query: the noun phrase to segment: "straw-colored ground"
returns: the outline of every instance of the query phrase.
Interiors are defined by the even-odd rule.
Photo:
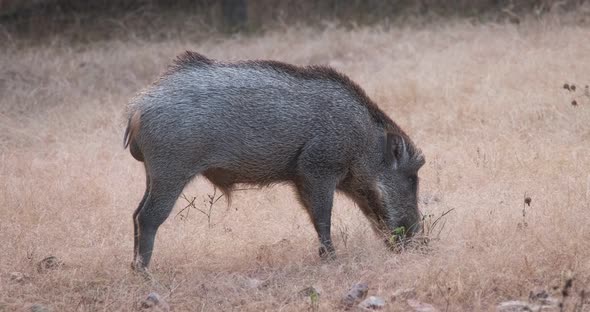
[[[46,44],[18,48],[18,37],[0,47],[0,311],[19,311],[37,302],[58,311],[129,311],[137,308],[138,302],[153,290],[164,296],[174,311],[299,311],[311,309],[310,299],[297,295],[300,290],[312,285],[320,290],[319,311],[337,310],[339,300],[353,282],[367,281],[371,295],[383,296],[390,311],[408,311],[405,298],[392,296],[396,290],[412,288],[417,300],[433,304],[443,311],[491,311],[501,301],[527,298],[532,289],[562,287],[568,278],[574,277],[568,304],[578,303],[581,289],[590,290],[590,96],[584,96],[584,86],[590,83],[590,26],[566,24],[552,18],[513,25],[450,22],[390,29],[288,29],[249,38],[212,37],[202,42],[166,38],[158,42],[114,39],[79,46],[57,39]],[[187,203],[182,199],[158,233],[152,267],[156,283],[149,282],[129,271],[133,246],[131,215],[144,191],[144,169],[122,147],[125,104],[134,94],[156,78],[174,56],[188,48],[218,59],[268,58],[300,64],[327,63],[349,75],[407,131],[428,159],[421,172],[421,210],[433,219],[454,208],[440,221],[428,251],[391,254],[370,230],[356,207],[342,196],[336,198],[333,230],[339,257],[334,263],[322,264],[317,255],[316,234],[288,186],[238,192],[229,209],[222,199],[213,206],[210,228],[205,215],[193,209],[175,216]],[[201,178],[184,190],[187,197],[197,196],[197,208],[208,209],[203,201],[214,189]],[[63,262],[59,268],[39,273],[36,264],[49,255]],[[265,281],[259,288],[247,286],[249,277]],[[11,278],[12,271],[27,274],[22,282]],[[565,82],[577,85],[574,93],[562,88]],[[524,204],[525,196],[531,197],[530,207]]]

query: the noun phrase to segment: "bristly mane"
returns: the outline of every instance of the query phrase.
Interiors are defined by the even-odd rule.
[[[196,52],[190,51],[185,51],[185,52],[177,56],[175,60],[171,64],[165,74],[171,74],[175,72],[190,68],[211,65],[215,64],[215,61],[210,59],[203,55]]]
[[[350,91],[357,99],[363,105],[367,108],[374,121],[383,126],[386,132],[402,136],[409,143],[409,150],[413,154],[417,156],[421,153],[414,145],[409,136],[370,99],[361,87],[347,76],[326,65],[320,65],[298,66],[282,62],[271,60],[248,60],[233,62],[222,62],[208,58],[200,53],[191,51],[187,51],[178,55],[171,65],[165,73],[167,75],[184,70],[189,70],[196,67],[203,67],[215,65],[242,67],[256,66],[277,71],[277,72],[287,74],[297,78],[304,79],[331,80],[342,85]]]
[[[285,73],[298,78],[303,79],[331,80],[343,86],[351,92],[359,102],[366,107],[374,120],[385,127],[388,130],[395,132],[401,132],[401,130],[367,95],[361,87],[347,76],[326,65],[320,65],[298,66],[281,62],[269,60],[256,60],[254,61],[249,61],[237,62],[247,65],[253,64],[278,71],[278,72]]]

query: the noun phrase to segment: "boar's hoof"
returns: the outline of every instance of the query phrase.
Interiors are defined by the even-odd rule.
[[[151,278],[151,275],[148,270],[147,267],[143,266],[140,262],[135,261],[131,263],[131,267],[132,271],[142,276],[148,280],[152,279]]]
[[[131,269],[131,270],[137,272],[142,272],[140,271],[145,270],[141,264],[142,263],[136,262],[138,261],[134,261],[130,263]]]
[[[319,250],[319,255],[322,261],[331,261],[336,259],[336,254],[334,250],[333,249],[331,250],[324,247],[320,247]]]

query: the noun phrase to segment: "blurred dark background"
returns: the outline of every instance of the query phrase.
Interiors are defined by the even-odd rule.
[[[39,39],[56,34],[82,40],[107,38],[131,33],[135,36],[156,39],[172,35],[177,36],[197,28],[208,31],[252,33],[292,24],[312,24],[320,26],[328,21],[343,26],[364,25],[378,23],[385,25],[398,23],[419,16],[424,20],[440,18],[470,18],[480,21],[489,20],[519,23],[524,16],[542,16],[548,13],[576,11],[588,6],[585,0],[404,0],[264,0],[181,0],[175,1],[153,0],[98,0],[90,1],[68,0],[0,0],[0,36],[15,36]],[[76,38],[82,31],[84,38]]]

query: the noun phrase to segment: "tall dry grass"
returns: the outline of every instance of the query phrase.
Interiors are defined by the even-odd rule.
[[[267,310],[298,311],[312,309],[309,300],[298,296],[296,292],[311,285],[321,290],[319,311],[337,310],[340,297],[354,281],[367,281],[371,294],[384,297],[389,311],[407,311],[405,302],[391,296],[398,289],[413,288],[418,299],[448,311],[490,311],[502,300],[527,297],[530,289],[560,287],[568,277],[574,276],[574,293],[590,288],[590,97],[578,96],[576,106],[569,104],[575,95],[561,87],[565,82],[576,84],[579,95],[590,81],[590,26],[582,24],[564,24],[557,17],[537,21],[527,20],[519,25],[479,24],[457,21],[389,29],[371,28],[314,30],[309,28],[279,30],[257,37],[214,37],[198,42],[173,37],[156,42],[116,39],[75,46],[58,38],[47,44],[22,48],[16,41],[0,47],[0,311],[19,311],[36,302],[58,311],[130,311],[151,291],[158,291],[176,311],[262,311]],[[428,159],[421,172],[421,210],[436,217],[449,210],[443,230],[428,252],[389,253],[367,227],[367,222],[354,205],[343,197],[336,197],[333,226],[339,258],[333,263],[319,262],[315,232],[287,186],[238,192],[230,208],[221,201],[214,206],[210,229],[204,215],[192,210],[186,219],[175,215],[187,204],[181,200],[158,234],[152,268],[156,283],[148,282],[130,271],[133,244],[131,215],[144,190],[143,168],[122,148],[123,110],[131,96],[152,81],[176,54],[189,48],[219,59],[269,58],[300,64],[323,63],[332,65],[358,82],[376,102],[413,137]],[[184,190],[187,195],[205,198],[213,189],[201,178]],[[36,263],[51,254],[64,263],[58,269],[40,273]],[[265,281],[263,288],[246,287],[248,277]],[[28,275],[22,282],[11,280],[11,271]],[[530,207],[523,204],[525,195],[532,199]]]

